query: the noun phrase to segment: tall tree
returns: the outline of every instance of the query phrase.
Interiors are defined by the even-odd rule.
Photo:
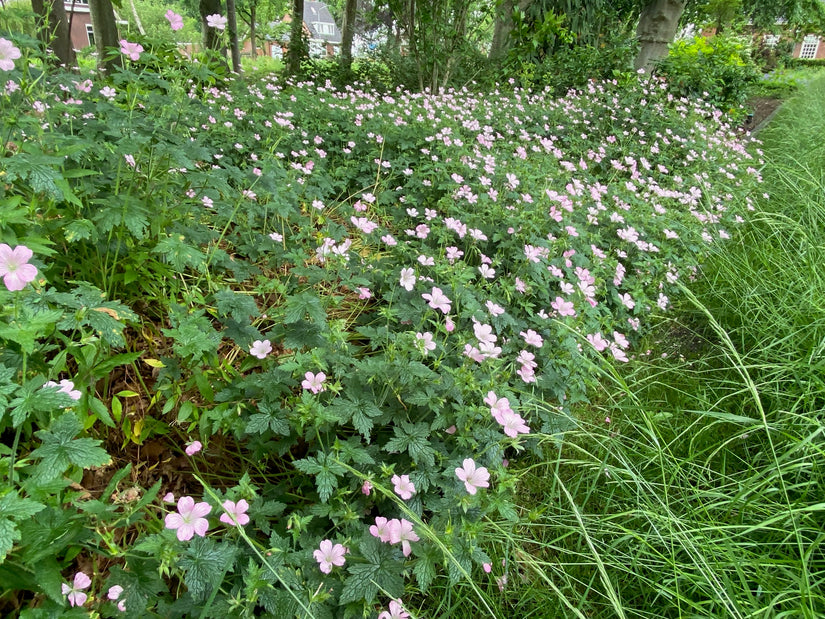
[[[357,0],[346,0],[343,17],[342,28],[341,57],[341,61],[345,75],[350,75],[352,68],[352,46],[354,37],[355,29],[357,6]]]
[[[656,61],[666,56],[668,52],[668,47],[673,41],[678,30],[679,22],[688,0],[654,0],[645,6],[641,13],[637,28],[637,38],[640,44],[640,50],[635,61],[635,68],[650,70]]]
[[[118,49],[119,45],[119,38],[117,25],[111,0],[90,0],[89,3],[91,19],[95,37],[95,45],[97,53],[97,63],[98,69],[107,72],[111,72],[117,67],[122,66],[121,56],[111,52],[112,48]]]
[[[226,0],[227,14],[227,23],[230,45],[230,53],[233,71],[238,74],[241,74],[240,54],[235,4],[235,0]]]
[[[63,65],[69,68],[77,66],[76,56],[72,43],[63,0],[32,0],[32,8],[36,16],[38,37],[45,48],[50,48],[55,52],[51,60],[55,65]]]
[[[308,49],[303,25],[304,4],[304,0],[293,0],[292,5],[289,43],[286,58],[286,70],[291,75],[298,75],[301,70],[301,63],[307,56]]]
[[[221,4],[221,0],[199,0],[198,9],[200,15],[203,39],[203,48],[206,50],[212,50],[218,52],[222,51],[222,40],[221,31],[208,25],[207,16],[218,14],[222,14],[223,10]]]

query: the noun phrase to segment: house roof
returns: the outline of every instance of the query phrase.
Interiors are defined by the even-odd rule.
[[[340,31],[326,4],[322,2],[310,0],[305,0],[304,7],[303,20],[309,29],[312,39],[318,39],[333,43],[340,43],[342,38]]]

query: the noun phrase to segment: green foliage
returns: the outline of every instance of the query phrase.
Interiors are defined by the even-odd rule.
[[[259,78],[253,84],[221,74],[220,63],[188,62],[168,43],[146,40],[144,53],[110,76],[32,75],[24,64],[9,73],[20,87],[0,94],[8,140],[0,194],[2,243],[32,248],[38,276],[19,291],[0,288],[0,396],[12,413],[1,418],[3,495],[45,506],[34,521],[0,514],[0,544],[9,566],[27,565],[5,587],[20,597],[42,594],[55,609],[67,603],[60,586],[81,569],[97,566],[85,608],[114,616],[119,601],[133,614],[168,616],[286,614],[373,616],[390,599],[449,584],[472,595],[471,611],[494,616],[503,551],[488,544],[491,524],[513,533],[521,515],[513,496],[520,477],[506,463],[547,456],[575,423],[573,407],[587,401],[600,378],[592,370],[607,358],[627,363],[653,315],[667,311],[685,280],[732,228],[757,180],[753,160],[709,106],[678,101],[659,80],[591,83],[561,99],[516,88],[479,95],[467,89],[425,95]],[[429,7],[426,20],[475,24],[457,3]],[[469,66],[439,58],[425,65],[434,85]],[[442,29],[419,41],[419,61],[451,35]],[[136,465],[107,468],[109,452]],[[371,533],[383,517],[395,533]],[[123,586],[122,599],[109,601],[106,590]],[[518,606],[503,598],[502,617]]]
[[[693,97],[701,97],[724,109],[728,109],[742,103],[748,95],[748,90],[758,79],[759,73],[750,55],[749,43],[741,37],[725,35],[718,35],[710,39],[698,36],[691,40],[679,41],[673,44],[668,55],[657,67],[657,72],[667,78],[671,88],[680,96]]]

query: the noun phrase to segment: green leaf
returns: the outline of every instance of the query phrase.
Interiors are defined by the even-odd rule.
[[[229,289],[225,289],[217,292],[214,296],[217,311],[219,316],[224,322],[227,317],[231,317],[234,321],[242,325],[246,326],[250,324],[250,318],[259,316],[260,312],[254,298],[249,295],[241,294]]]
[[[205,601],[214,588],[220,585],[225,573],[231,569],[237,549],[229,544],[219,543],[210,538],[195,537],[187,546],[186,550],[180,560],[179,565],[185,572],[184,581],[195,601],[200,602]]]
[[[36,376],[19,388],[17,392],[17,396],[9,403],[13,427],[18,427],[33,413],[39,412],[50,413],[56,410],[73,406],[75,402],[67,393],[59,391],[59,387],[43,387],[46,381],[45,377]]]
[[[46,506],[32,499],[19,497],[16,490],[7,493],[0,498],[0,517],[4,516],[16,520],[21,520],[29,518],[40,511]]]
[[[435,463],[435,450],[429,445],[430,429],[427,423],[422,422],[416,424],[404,423],[393,428],[395,436],[386,443],[384,450],[391,453],[407,451],[414,461],[418,464],[422,463],[429,467],[433,467]]]
[[[293,464],[299,471],[316,476],[316,485],[321,500],[324,504],[338,485],[338,476],[346,474],[346,469],[323,453],[319,453],[317,458],[311,457],[295,461]]]
[[[404,582],[402,576],[403,565],[394,558],[394,550],[389,546],[381,543],[371,537],[362,543],[360,549],[365,561],[364,563],[353,564],[348,570],[350,574],[346,581],[339,600],[340,605],[361,600],[365,600],[368,604],[374,601],[380,589],[392,598],[400,597],[404,590]]]
[[[428,547],[429,548],[420,554],[416,553],[417,558],[413,570],[415,577],[422,592],[425,592],[436,576],[436,569],[439,559],[436,548]]]
[[[86,438],[74,438],[83,430],[83,425],[74,413],[67,413],[54,420],[48,430],[41,430],[35,433],[42,442],[41,446],[30,453],[31,458],[41,458],[35,469],[35,476],[46,480],[57,478],[73,465],[83,468],[102,465],[109,462],[110,458],[106,451],[100,447],[101,441],[96,439]]]
[[[320,325],[326,323],[326,313],[318,296],[310,290],[288,297],[285,307],[284,323],[289,324],[301,321],[305,315],[309,316],[310,321]]]
[[[33,312],[26,310],[21,320],[13,320],[8,324],[0,323],[0,338],[17,343],[25,353],[32,354],[38,338],[51,334],[54,330],[55,326],[63,315],[63,311],[57,310]]]
[[[154,253],[161,254],[172,267],[176,270],[181,271],[187,268],[199,269],[205,266],[206,260],[206,255],[192,244],[186,240],[186,237],[182,235],[172,235],[163,239],[157,244],[153,250]]]
[[[246,433],[253,434],[253,433],[262,434],[270,430],[275,433],[286,436],[290,434],[290,427],[288,421],[285,417],[285,412],[279,405],[272,405],[265,401],[259,404],[258,408],[260,412],[251,415],[245,429]]]
[[[13,521],[8,518],[0,517],[0,564],[4,561],[6,557],[13,547],[14,543],[21,539],[21,534]]]

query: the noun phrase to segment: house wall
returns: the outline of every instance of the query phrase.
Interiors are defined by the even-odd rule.
[[[816,52],[815,59],[825,59],[825,41],[821,36],[820,39],[819,44]],[[792,54],[793,58],[799,58],[801,53],[802,45],[802,41],[795,43],[794,49]]]
[[[64,3],[67,19],[71,21],[71,29],[70,34],[73,47],[76,51],[89,46],[89,40],[87,32],[87,25],[91,25],[91,19],[88,6],[82,6],[75,2],[74,11],[72,14],[72,2]]]

